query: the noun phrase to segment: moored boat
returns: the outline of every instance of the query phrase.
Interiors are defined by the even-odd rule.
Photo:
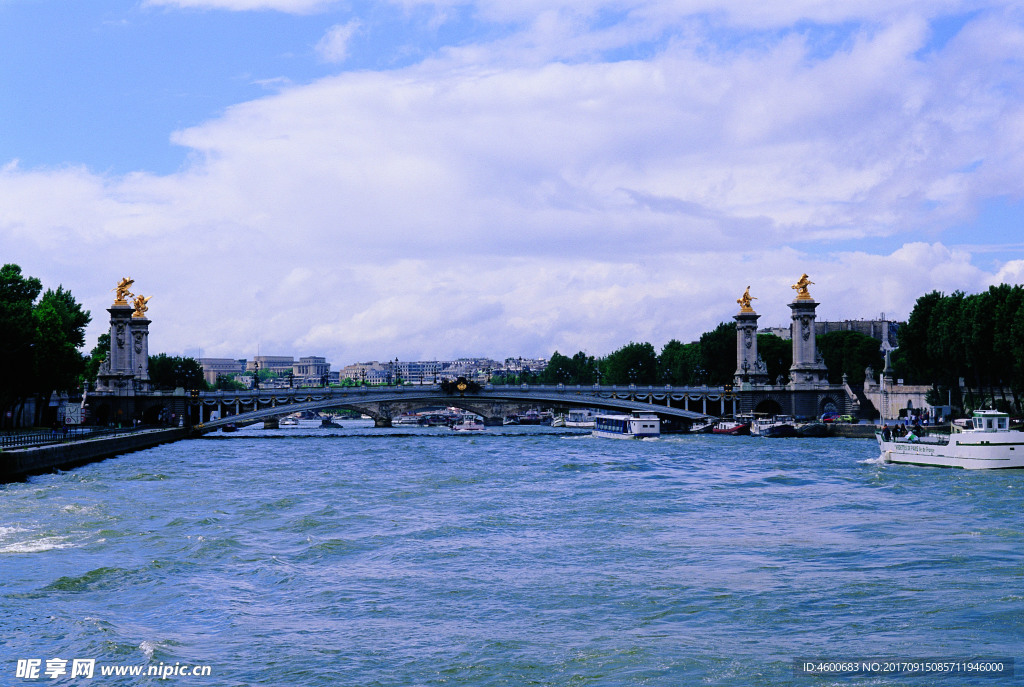
[[[606,438],[631,439],[656,438],[660,436],[660,420],[655,413],[637,411],[630,415],[609,414],[596,416],[594,429],[591,435]]]
[[[751,426],[751,434],[771,438],[795,437],[798,436],[795,424],[795,419],[789,415],[775,415],[775,416],[757,418]]]
[[[712,430],[713,434],[738,435],[749,435],[751,431],[751,420],[744,418],[739,417],[730,419],[723,419],[716,423]]]
[[[978,410],[973,413],[969,423],[952,425],[950,436],[936,435],[917,436],[912,432],[900,437],[894,436],[887,426],[875,432],[884,462],[971,469],[1024,468],[1024,432],[1010,428],[1010,422],[1008,413],[991,410]]]
[[[797,426],[796,429],[798,436],[803,437],[824,437],[828,435],[828,426],[821,422],[815,421],[802,424]]]

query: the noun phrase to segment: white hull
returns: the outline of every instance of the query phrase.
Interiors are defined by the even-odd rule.
[[[1024,434],[1013,432],[1018,436],[1012,438],[1003,433],[1001,437],[989,435],[988,440],[982,435],[970,433],[953,434],[948,438],[928,437],[916,442],[902,440],[884,441],[879,437],[882,458],[885,462],[970,469],[1024,468]]]
[[[660,420],[654,413],[637,413],[632,416],[620,415],[605,415],[597,417],[592,435],[598,437],[620,439],[635,439],[656,438],[660,437]]]

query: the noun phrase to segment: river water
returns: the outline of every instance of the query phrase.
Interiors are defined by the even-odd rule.
[[[361,685],[908,685],[1020,684],[1024,662],[1014,678],[899,676],[820,677],[795,673],[793,661],[999,657],[1019,655],[1024,635],[1024,536],[1021,531],[1022,471],[977,472],[879,464],[874,441],[846,439],[770,440],[746,437],[670,436],[648,441],[613,441],[547,428],[497,428],[471,436],[430,429],[383,430],[349,422],[340,430],[306,426],[271,431],[257,428],[159,447],[0,488],[0,684]],[[18,661],[56,659],[94,659],[95,678],[46,677],[18,679]],[[101,677],[100,666],[209,666],[207,676]]]

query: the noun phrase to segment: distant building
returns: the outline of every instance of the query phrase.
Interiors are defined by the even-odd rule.
[[[198,361],[202,367],[204,378],[207,383],[212,385],[216,383],[217,377],[221,375],[230,376],[234,376],[244,373],[246,369],[246,359],[214,358],[199,358]]]
[[[330,371],[330,365],[324,357],[314,356],[300,357],[299,362],[293,363],[291,371],[294,376],[294,382],[296,385],[303,384],[320,384],[324,376],[329,375]]]
[[[879,340],[882,351],[896,348],[900,323],[881,319],[879,320],[848,320],[832,322],[820,321],[815,321],[815,335],[820,336],[829,332],[842,331],[854,331]],[[757,333],[770,333],[787,340],[792,340],[790,327],[786,327],[770,327],[759,329]]]
[[[293,371],[294,359],[290,356],[255,356],[252,361],[247,362],[246,371],[252,372],[258,363],[258,370],[267,370],[279,374],[285,375]]]

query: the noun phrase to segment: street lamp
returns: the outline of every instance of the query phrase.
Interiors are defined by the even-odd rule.
[[[253,386],[254,390],[259,391],[259,380],[258,376],[259,366],[258,361],[254,360],[254,375]]]

